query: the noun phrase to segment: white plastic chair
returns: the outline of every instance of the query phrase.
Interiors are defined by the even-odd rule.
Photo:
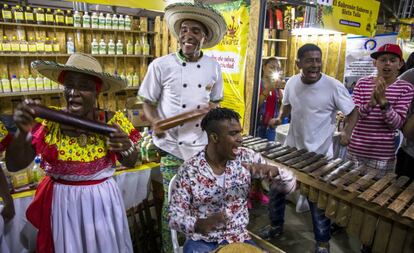
[[[177,231],[173,229],[170,229],[174,253],[182,253],[183,251],[183,247],[179,245],[177,235]],[[168,193],[168,203],[170,202],[171,198],[172,191],[176,180],[176,175],[174,175],[169,184]]]

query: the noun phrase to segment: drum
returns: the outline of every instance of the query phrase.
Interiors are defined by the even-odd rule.
[[[259,248],[247,243],[232,243],[234,244],[229,244],[221,246],[219,248],[212,252],[213,253],[263,253],[263,251]]]

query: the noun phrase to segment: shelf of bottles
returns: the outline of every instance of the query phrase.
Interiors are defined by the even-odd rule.
[[[38,58],[57,57],[68,57],[72,54],[46,54],[41,54],[35,53],[37,54],[16,53],[2,53],[4,54],[0,54],[0,57],[17,57],[15,56],[22,57],[29,57]],[[105,55],[95,54],[91,54],[92,56],[97,58],[100,57],[116,57],[125,58],[123,57],[132,58],[152,58],[155,56],[151,55],[126,55],[122,54],[122,55],[117,54],[115,55]]]

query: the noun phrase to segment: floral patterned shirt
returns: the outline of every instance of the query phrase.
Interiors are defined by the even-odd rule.
[[[226,241],[230,243],[237,242],[242,242],[251,239],[246,228],[249,221],[249,217],[247,205],[247,199],[251,183],[251,175],[249,171],[242,166],[242,162],[249,163],[265,163],[265,159],[260,154],[245,148],[239,148],[238,154],[235,160],[228,160],[224,174],[224,187],[218,182],[205,158],[205,150],[201,151],[183,164],[178,171],[171,197],[169,209],[169,223],[171,228],[182,232],[194,240],[204,240],[210,242],[216,242],[220,243]],[[211,232],[207,235],[197,234],[194,228],[195,223],[198,218],[206,218],[211,215],[220,212],[225,212],[226,222],[225,228]],[[286,185],[282,188],[293,190],[296,181],[292,173],[285,173],[280,170],[281,174],[273,180],[273,184],[277,184]]]

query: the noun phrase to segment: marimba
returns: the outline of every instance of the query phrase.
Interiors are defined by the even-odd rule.
[[[301,194],[305,195],[321,209],[325,210],[325,215],[340,226],[346,227],[347,232],[358,236],[361,242],[366,245],[373,245],[373,252],[388,253],[402,252],[405,253],[414,253],[414,182],[410,182],[409,178],[404,176],[398,178],[394,173],[389,173],[378,179],[378,171],[355,166],[352,162],[343,160],[339,158],[335,159],[326,157],[322,155],[282,145],[277,142],[271,142],[257,137],[245,136],[243,140],[243,146],[250,148],[262,154],[270,163],[282,168],[293,170],[298,180]]]

